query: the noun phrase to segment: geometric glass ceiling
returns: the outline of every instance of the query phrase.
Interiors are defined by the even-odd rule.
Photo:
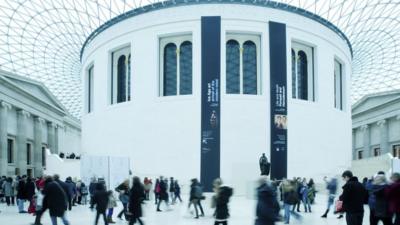
[[[0,69],[16,73],[43,82],[69,111],[74,116],[79,118],[82,111],[82,81],[80,75],[80,50],[87,37],[97,28],[107,21],[127,11],[161,1],[153,0],[0,0]],[[336,25],[349,39],[353,48],[352,103],[356,101],[366,94],[396,89],[400,89],[400,0],[280,0],[280,2],[304,9],[318,15]]]

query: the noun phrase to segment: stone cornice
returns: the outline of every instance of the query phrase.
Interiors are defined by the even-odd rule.
[[[7,109],[8,110],[10,110],[12,108],[11,104],[8,103],[4,101],[1,101],[0,107],[3,107]]]

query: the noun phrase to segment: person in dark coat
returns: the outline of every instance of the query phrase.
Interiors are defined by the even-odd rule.
[[[53,182],[53,178],[50,176],[48,176],[44,178],[44,185],[43,189],[38,190],[41,191],[44,196],[43,199],[43,201],[41,209],[36,211],[36,215],[35,222],[34,221],[33,225],[41,225],[40,221],[42,216],[44,213],[48,208],[47,199],[47,195],[44,194],[44,189],[49,183]]]
[[[130,191],[129,202],[129,209],[128,209],[130,217],[129,225],[133,225],[137,222],[142,225],[144,224],[142,220],[140,219],[142,216],[142,204],[145,199],[145,193],[143,184],[141,182],[139,177],[134,177],[133,179],[133,183],[132,187]]]
[[[90,198],[89,202],[90,200],[89,204],[91,208],[94,205],[92,204],[94,193],[96,188],[97,182],[95,177],[93,177],[92,176],[91,181],[89,185],[88,191],[89,191]]]
[[[390,212],[394,214],[396,218],[395,219],[394,225],[400,225],[400,173],[394,173],[391,177],[392,184],[391,184],[387,187],[385,191],[385,195],[389,202],[389,212]]]
[[[257,189],[257,195],[258,199],[256,209],[256,216],[255,225],[274,225],[277,220],[278,222],[280,217],[279,214],[280,208],[279,204],[277,200],[277,195],[275,189],[267,180],[267,176],[262,176],[259,181],[259,186]]]
[[[46,185],[43,192],[46,197],[45,196],[47,207],[48,207],[51,219],[53,225],[57,225],[57,217],[60,217],[65,225],[69,225],[69,223],[66,217],[65,213],[67,209],[69,200],[68,193],[68,189],[67,185],[63,182],[59,180],[59,176],[58,175],[54,175],[53,177],[54,181]]]
[[[35,212],[34,208],[35,202],[34,204],[35,188],[36,188],[35,185],[34,180],[33,182],[32,178],[28,177],[25,186],[25,192],[26,198],[29,203],[28,211],[29,213],[33,213]]]
[[[326,219],[331,207],[334,203],[335,197],[336,197],[337,189],[337,179],[332,177],[330,181],[327,181],[327,177],[324,177],[324,181],[326,182],[326,189],[327,189],[329,194],[327,208],[325,212],[321,217]]]
[[[77,192],[76,189],[76,184],[73,182],[71,177],[67,177],[66,181],[65,182],[66,186],[67,184],[68,190],[68,195],[70,196],[68,209],[71,211],[72,210],[72,206],[74,206],[74,200]]]
[[[160,206],[163,200],[164,202],[165,200],[165,204],[169,207],[168,203],[168,199],[167,184],[168,180],[166,179],[165,181],[161,176],[159,186],[160,191],[159,196],[159,200],[157,206],[157,211],[160,212],[161,212]]]
[[[25,187],[26,183],[26,177],[25,175],[17,179],[17,202],[19,213],[26,213],[28,212],[24,210],[24,203],[26,199],[26,191]]]
[[[220,183],[218,186],[214,185],[215,190],[216,194],[213,198],[215,206],[215,211],[214,215],[216,220],[215,221],[214,225],[219,225],[219,224],[223,225],[227,225],[228,223],[227,219],[230,217],[228,205],[230,198],[233,194],[233,189],[230,187],[222,185],[222,180],[218,179],[216,179],[220,181]],[[219,182],[214,181],[214,184]]]
[[[374,178],[372,183],[366,186],[369,193],[369,199],[368,203],[370,208],[370,225],[377,225],[379,221],[382,221],[384,225],[392,225],[392,215],[389,211],[389,205],[388,201],[385,197],[385,190],[388,186],[384,172],[379,172]]]
[[[174,191],[174,197],[173,202],[175,203],[178,198],[180,202],[182,202],[181,195],[180,197],[181,191],[181,190],[180,186],[177,179],[176,181],[175,179],[174,189],[175,193]]]
[[[346,214],[346,219],[347,225],[362,225],[364,214],[364,204],[368,202],[368,194],[366,190],[363,185],[359,182],[357,177],[353,176],[352,172],[347,170],[348,171],[343,172],[342,177],[347,183],[343,186],[343,192],[339,199],[343,202],[343,209]]]
[[[97,183],[95,192],[94,193],[92,205],[96,205],[96,210],[95,225],[97,225],[100,215],[102,215],[104,220],[105,225],[108,225],[108,221],[106,215],[106,211],[108,207],[108,204],[110,192],[107,192],[105,187],[103,183]],[[94,206],[90,207],[93,208],[93,207]]]

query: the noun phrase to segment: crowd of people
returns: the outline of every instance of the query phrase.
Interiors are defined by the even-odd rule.
[[[170,206],[182,201],[181,194],[181,187],[178,181],[172,177],[168,178],[160,177],[154,181],[146,177],[143,181],[138,177],[134,177],[130,180],[126,180],[111,190],[107,190],[107,186],[105,180],[101,178],[92,178],[88,186],[80,180],[67,177],[65,181],[61,181],[59,175],[31,178],[26,176],[8,177],[0,177],[0,202],[4,202],[8,206],[17,205],[18,213],[30,213],[36,217],[33,225],[40,225],[42,214],[48,210],[53,225],[57,225],[57,218],[61,219],[64,225],[70,224],[66,216],[66,210],[72,210],[73,206],[89,204],[89,208],[96,212],[94,219],[96,225],[102,216],[105,225],[116,223],[113,219],[114,210],[117,206],[117,199],[122,203],[122,210],[117,214],[117,218],[128,221],[129,225],[137,223],[144,224],[141,218],[143,214],[142,204],[146,201],[150,202],[150,195],[154,194],[155,211],[159,212],[172,210]],[[369,225],[378,225],[380,220],[384,225],[400,225],[400,173],[393,173],[389,180],[382,171],[370,178],[364,178],[362,182],[349,171],[344,171],[341,177],[345,183],[342,187],[342,193],[337,197],[339,189],[338,178],[324,178],[328,195],[327,207],[325,213],[320,217],[327,218],[330,212],[337,214],[339,219],[345,217],[347,225],[362,225],[364,218],[364,205],[369,205]],[[311,213],[317,191],[313,179],[299,178],[276,180],[269,180],[266,175],[260,177],[257,188],[256,225],[273,225],[280,220],[289,225],[291,215],[296,219],[302,220],[301,212]],[[233,188],[225,185],[220,178],[213,181],[213,194],[211,200],[211,206],[214,210],[215,225],[227,225],[229,216],[229,203],[233,193]],[[191,179],[188,203],[188,212],[193,207],[194,218],[198,219],[204,215],[202,201],[206,198],[203,192],[203,188],[197,178]]]

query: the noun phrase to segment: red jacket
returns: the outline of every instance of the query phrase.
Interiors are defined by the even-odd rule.
[[[388,199],[389,203],[389,208],[390,212],[395,213],[400,213],[400,181],[399,181],[395,183],[394,183],[387,187],[386,191],[385,191],[387,199]]]

